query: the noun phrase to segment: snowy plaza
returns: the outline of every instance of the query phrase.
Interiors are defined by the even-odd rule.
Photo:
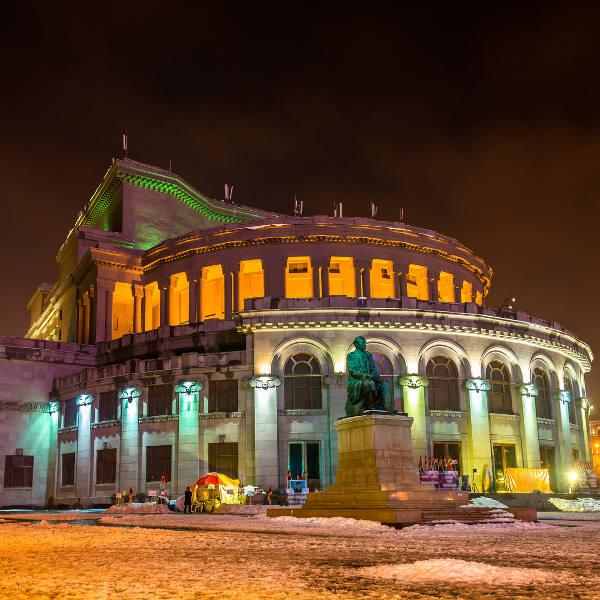
[[[154,598],[415,598],[513,598],[600,599],[599,586],[600,523],[596,515],[563,513],[540,523],[515,522],[507,524],[464,525],[454,523],[393,529],[374,522],[348,519],[311,519],[251,517],[200,514],[112,515],[68,512],[52,514],[12,514],[0,523],[0,599],[87,599],[124,598],[131,600]],[[89,524],[69,524],[75,520]]]

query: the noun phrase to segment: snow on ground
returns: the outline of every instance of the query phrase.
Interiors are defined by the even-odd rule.
[[[153,514],[170,513],[170,511],[165,504],[143,503],[128,503],[130,504],[116,505],[116,504],[109,507],[106,511],[106,513],[116,514]]]
[[[362,568],[359,572],[368,577],[391,579],[401,582],[409,581],[413,582],[430,583],[434,582],[483,583],[496,586],[515,585],[527,585],[535,583],[555,582],[560,580],[560,576],[549,571],[495,566],[480,562],[451,559],[435,559],[429,560]]]
[[[157,529],[55,524],[0,523],[0,599],[93,600],[119,598],[130,600],[163,599],[282,600],[286,598],[340,600],[395,598],[417,600],[491,600],[548,600],[598,600],[600,586],[600,522],[579,522],[576,527],[561,527],[544,524],[519,522],[512,524],[414,526],[396,530],[370,522],[341,519],[304,519],[201,515],[110,515],[102,518],[164,527],[202,526],[202,530]]]
[[[548,498],[549,502],[556,506],[559,510],[567,512],[600,512],[600,500],[592,498],[580,498],[572,500],[559,498]]]
[[[506,508],[508,506],[494,499],[483,496],[478,496],[480,497],[475,497],[470,499],[470,505],[480,506],[480,507],[501,508]],[[465,507],[469,505],[464,505]]]

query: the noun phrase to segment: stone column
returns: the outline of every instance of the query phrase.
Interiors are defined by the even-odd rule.
[[[399,382],[403,387],[404,412],[413,419],[412,430],[412,437],[413,455],[415,462],[417,467],[418,457],[424,457],[429,455],[427,441],[426,420],[426,416],[424,394],[424,389],[428,384],[427,378],[416,374],[410,374],[399,378]]]
[[[558,396],[559,400],[556,412],[557,414],[557,423],[559,447],[560,456],[558,457],[557,472],[557,483],[560,491],[568,491],[570,483],[567,474],[571,471],[573,466],[571,436],[569,417],[569,404],[572,400],[569,390],[560,390]],[[563,477],[559,478],[562,471]]]
[[[200,317],[199,310],[200,306],[199,299],[201,273],[189,273],[189,324],[197,323],[201,320]]]
[[[236,310],[236,305],[237,289],[240,285],[236,285],[235,277],[236,273],[236,268],[235,264],[230,264],[226,265],[223,265],[224,279],[224,320],[232,320],[232,315]],[[239,270],[239,262],[237,265],[237,270]]]
[[[398,297],[402,298],[408,296],[407,289],[407,281],[408,265],[404,264],[398,264],[394,263],[395,276],[397,280],[398,293]]]
[[[171,325],[170,316],[171,294],[171,278],[159,282],[160,298],[160,327]]]
[[[178,395],[178,435],[177,482],[180,489],[172,490],[177,496],[183,494],[186,485],[197,480],[200,474],[199,470],[200,466],[198,458],[200,454],[199,439],[199,394],[202,389],[202,384],[194,381],[186,381],[175,386],[175,391]]]
[[[322,261],[315,259],[311,259],[312,276],[312,280],[313,298],[321,298],[321,271]]]
[[[255,435],[255,483],[267,491],[271,486],[273,490],[279,489],[278,417],[277,396],[277,388],[281,383],[279,377],[256,375],[248,382],[254,391]]]
[[[82,299],[82,312],[83,310],[81,327],[82,331],[81,338],[81,343],[86,344],[90,344],[90,299],[88,294],[85,294]]]
[[[285,271],[287,263],[287,258],[276,258],[272,259],[268,259],[264,261],[265,295],[266,296],[277,298],[285,298]]]
[[[80,295],[77,299],[76,312],[76,339],[77,343],[83,343],[83,307],[82,298]]]
[[[440,271],[432,271],[428,270],[429,288],[429,300],[434,302],[438,302],[439,298],[439,283]]]
[[[92,396],[85,394],[81,394],[76,400],[78,407],[78,435],[77,440],[75,494],[76,498],[88,498],[91,494],[91,488],[93,479],[91,469],[95,463],[93,455],[93,450],[90,432],[91,428]]]
[[[454,299],[455,303],[462,303],[461,284],[454,283]]]
[[[133,283],[132,286],[132,292],[134,301],[133,312],[133,327],[134,333],[140,333],[143,329],[142,322],[143,324],[142,315],[142,298],[144,294],[144,289],[142,285]]]
[[[539,441],[535,398],[538,394],[537,388],[532,384],[524,384],[519,387],[519,391],[521,395],[521,435],[523,443],[523,454],[524,466],[527,468],[540,468],[540,462]]]
[[[87,320],[88,333],[86,343],[93,344],[98,341],[96,337],[97,331],[96,323],[97,317],[96,317],[98,310],[98,295],[96,287],[93,283],[88,289],[89,305]]]
[[[58,441],[57,437],[60,415],[58,402],[53,400],[49,402],[50,422],[48,442],[49,443],[48,454],[48,461],[46,489],[46,498],[52,497],[56,500],[57,483],[56,479],[57,469],[57,459]]]
[[[330,258],[321,261],[320,268],[321,269],[320,273],[321,283],[322,297],[326,297],[330,296],[329,285],[329,274]]]
[[[112,322],[113,294],[115,287],[115,282],[110,280],[98,279],[97,284],[96,318],[95,317],[96,329],[96,341],[112,341]]]
[[[477,469],[474,483],[476,483],[480,491],[483,491],[482,485],[486,464],[489,468],[491,475],[493,470],[491,451],[487,393],[490,389],[490,384],[481,378],[473,378],[465,381],[469,396],[469,435],[471,462],[471,469],[467,474],[472,475],[472,469]]]
[[[590,407],[587,398],[581,398],[580,400],[582,431],[582,442],[583,446],[582,459],[587,462],[592,462],[590,442],[589,419],[589,415]]]
[[[356,261],[357,277],[357,296],[362,296],[370,298],[371,294],[370,285],[370,277],[371,261],[365,260]]]
[[[140,484],[138,473],[139,449],[139,407],[141,403],[141,390],[135,387],[126,387],[118,394],[121,402],[121,423],[120,452],[118,482],[118,489],[128,491],[131,486],[135,494],[145,491],[137,488]]]

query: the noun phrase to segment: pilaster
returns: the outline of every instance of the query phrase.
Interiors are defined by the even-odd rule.
[[[567,491],[569,487],[569,483],[567,475],[572,469],[573,463],[570,425],[569,418],[569,404],[572,400],[569,390],[560,390],[558,393],[557,422],[559,446],[559,450],[560,454],[559,459],[557,483],[561,491]],[[559,477],[562,472],[563,478]]]
[[[186,485],[190,482],[196,481],[200,475],[198,458],[200,454],[199,437],[199,422],[198,418],[199,408],[199,393],[203,387],[201,383],[196,381],[183,381],[175,386],[175,391],[178,395],[178,443],[177,480],[179,489],[170,491],[178,496],[183,494]]]
[[[270,487],[275,490],[279,488],[279,470],[278,431],[277,388],[281,383],[280,378],[269,375],[255,375],[249,382],[250,387],[254,389],[255,439],[255,484],[266,489]]]
[[[426,420],[426,416],[424,394],[424,389],[429,383],[426,378],[417,374],[410,374],[399,378],[399,383],[403,386],[404,410],[413,420],[412,427],[412,434],[413,456],[417,461],[419,456],[423,457],[429,455],[427,441]]]
[[[76,498],[88,498],[93,494],[91,489],[93,477],[91,470],[95,462],[92,454],[93,450],[91,446],[91,415],[93,399],[91,395],[86,394],[82,394],[77,397],[76,401],[78,409],[78,433],[77,442],[75,494]]]
[[[287,258],[275,258],[273,259],[264,260],[265,295],[270,297],[279,298],[285,298],[285,270],[287,263]]]
[[[103,279],[97,279],[97,286],[96,313],[95,318],[96,342],[112,340],[112,321],[113,295],[115,287],[115,281]]]
[[[468,391],[469,397],[469,433],[471,461],[471,474],[473,469],[477,469],[476,481],[479,485],[483,478],[485,471],[485,466],[488,465],[491,473],[492,472],[490,431],[488,409],[487,393],[491,388],[490,384],[484,380],[479,378],[473,378],[465,381],[465,386]]]
[[[118,396],[121,402],[121,422],[120,453],[118,485],[118,489],[128,491],[131,486],[135,494],[142,492],[138,487],[141,483],[139,479],[138,467],[139,457],[139,399],[141,395],[141,390],[135,387],[127,387],[122,389]]]
[[[142,318],[142,300],[144,293],[144,287],[140,284],[132,284],[132,293],[134,302],[133,311],[133,321],[134,333],[140,333],[142,330],[143,319]]]
[[[519,391],[521,395],[521,437],[523,442],[524,466],[527,468],[540,468],[539,438],[538,433],[536,406],[536,397],[539,393],[534,384],[524,384],[519,387]]]

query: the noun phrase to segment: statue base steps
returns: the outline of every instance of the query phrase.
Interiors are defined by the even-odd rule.
[[[460,506],[468,504],[468,492],[436,490],[432,484],[421,484],[417,469],[413,466],[411,428],[413,419],[402,415],[374,412],[338,420],[335,424],[338,434],[338,451],[339,465],[336,475],[336,485],[329,485],[325,493],[310,493],[301,508],[267,510],[267,516],[326,517],[338,516],[379,521],[385,523],[421,523],[429,511],[436,515],[453,514],[447,519],[455,519],[468,509],[459,509]]]

